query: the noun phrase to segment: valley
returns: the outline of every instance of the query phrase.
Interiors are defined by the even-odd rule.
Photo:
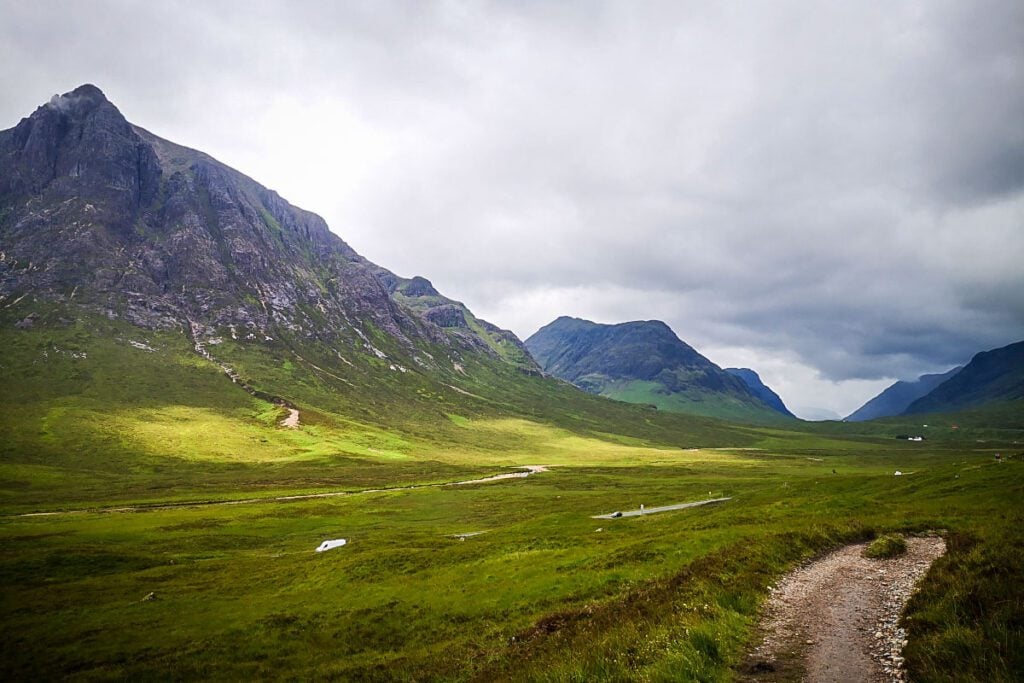
[[[738,675],[754,637],[760,607],[785,571],[827,550],[883,532],[943,530],[951,547],[922,585],[932,600],[911,602],[909,670],[922,679],[940,679],[951,667],[987,680],[1012,680],[1019,666],[1017,616],[1021,514],[1016,503],[1024,484],[1021,430],[966,425],[920,444],[894,440],[898,426],[873,423],[807,425],[798,429],[742,425],[652,411],[567,390],[545,416],[530,415],[528,396],[551,389],[550,381],[520,373],[506,378],[503,400],[483,399],[488,383],[462,380],[463,392],[434,388],[429,395],[380,387],[362,401],[390,408],[356,419],[346,404],[319,398],[333,380],[310,366],[293,365],[285,382],[258,385],[297,404],[303,418],[295,429],[280,426],[287,410],[243,391],[212,361],[196,354],[186,333],[144,336],[153,353],[121,341],[141,336],[118,322],[82,319],[78,326],[45,331],[5,329],[4,383],[21,389],[4,393],[0,571],[5,579],[4,674],[9,679],[67,676],[75,678],[305,678],[453,680],[724,680]],[[592,519],[593,515],[724,497],[724,503],[617,519]],[[510,474],[525,462],[548,466],[536,475],[453,486],[443,484]],[[218,352],[251,377],[255,360],[225,347]],[[346,537],[345,547],[315,554],[322,540]],[[130,363],[135,381],[125,384],[118,369]],[[64,510],[77,514],[22,516]]]
[[[941,533],[949,550],[929,570],[905,614],[907,671],[918,680],[1015,681],[1024,669],[1024,552],[1024,438],[1018,344],[981,354],[914,411],[863,422],[803,422],[749,368],[720,369],[658,320],[606,325],[561,316],[524,342],[442,294],[425,277],[401,277],[357,254],[319,219],[222,163],[130,124],[96,86],[84,85],[52,100],[0,136],[0,571],[3,580],[0,673],[5,680],[235,680],[268,679],[541,681],[741,679],[772,589],[788,572],[835,549],[886,534]]]

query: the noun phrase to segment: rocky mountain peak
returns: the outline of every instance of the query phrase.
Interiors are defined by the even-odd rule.
[[[44,107],[72,117],[82,117],[106,104],[116,110],[99,88],[91,84],[84,84],[71,91],[61,95],[55,94]]]
[[[380,358],[389,345],[408,359],[430,357],[429,347],[447,347],[453,360],[464,350],[480,351],[533,371],[536,367],[515,336],[479,322],[471,329],[448,330],[432,321],[420,308],[451,305],[424,277],[406,281],[364,259],[327,228],[323,218],[294,206],[254,180],[204,154],[163,139],[129,123],[98,87],[88,84],[53,98],[13,128],[0,132],[0,298],[30,294],[53,301],[88,306],[110,317],[122,317],[139,326],[230,331],[254,342],[287,336],[333,344],[343,341]]]
[[[160,180],[160,168],[154,153],[137,135],[118,109],[94,85],[83,85],[70,92],[55,96],[12,129],[0,133],[0,196],[14,199],[43,194],[54,201],[61,201],[83,195],[95,196],[94,208],[107,213],[106,220],[115,226],[124,228],[122,219],[153,198]]]

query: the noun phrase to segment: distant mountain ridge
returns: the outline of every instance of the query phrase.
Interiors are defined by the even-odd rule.
[[[814,406],[798,406],[794,409],[801,419],[812,422],[833,421],[841,421],[842,417],[831,409]]]
[[[758,374],[754,370],[747,368],[725,368],[725,371],[738,377],[743,380],[756,396],[759,398],[767,405],[778,412],[790,417],[795,417],[791,411],[787,408],[779,395],[766,385],[763,382]]]
[[[592,393],[630,402],[652,404],[661,409],[718,417],[745,419],[778,419],[782,416],[755,394],[742,379],[723,370],[680,339],[663,321],[638,321],[609,325],[563,316],[543,327],[525,341],[526,347],[545,371]]]
[[[1024,399],[1024,340],[1003,347],[978,353],[959,372],[924,396],[912,402],[903,414],[938,413],[955,412],[980,407],[991,403]],[[1022,422],[1024,422],[1024,410],[1022,410]]]
[[[897,381],[845,418],[848,421],[857,422],[903,414],[913,402],[925,396],[937,387],[957,374],[964,366],[959,366],[944,373],[923,375],[914,381]]]

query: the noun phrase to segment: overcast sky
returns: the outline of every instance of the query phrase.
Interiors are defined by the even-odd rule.
[[[51,96],[86,82],[97,84],[131,121],[176,142],[204,150],[327,219],[332,229],[364,256],[404,276],[422,275],[481,316],[526,337],[560,314],[609,323],[640,319],[663,319],[685,340],[718,364],[752,366],[798,414],[813,406],[846,415],[891,382],[964,364],[976,352],[1024,339],[1024,4],[1019,0],[644,2],[331,2],[63,2],[0,0],[0,129],[12,126]]]

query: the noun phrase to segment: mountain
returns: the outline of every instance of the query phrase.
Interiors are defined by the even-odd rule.
[[[832,410],[825,408],[810,406],[799,406],[794,409],[801,419],[811,422],[838,421],[842,420],[841,416]]]
[[[923,375],[913,381],[897,381],[844,419],[855,422],[903,414],[912,403],[930,392],[941,384],[955,375],[963,368],[959,366],[944,373]]]
[[[97,87],[86,85],[52,99],[0,137],[0,382],[0,469],[21,477],[19,488],[0,491],[0,501],[17,499],[30,508],[49,500],[83,499],[99,491],[126,501],[176,495],[184,481],[233,492],[342,486],[389,458],[415,478],[441,476],[440,454],[459,454],[462,463],[551,438],[624,436],[671,447],[750,444],[752,435],[724,423],[602,400],[544,375],[517,336],[480,319],[459,302],[443,295],[424,277],[401,277],[361,257],[318,217],[202,152],[177,145],[128,122]],[[298,432],[281,421],[298,411]]]
[[[746,368],[726,368],[725,371],[743,380],[751,391],[764,403],[778,412],[790,417],[796,417],[786,408],[780,396],[762,382],[760,377],[754,370]]]
[[[542,328],[526,340],[526,347],[545,372],[572,383],[588,392],[624,401],[654,405],[661,409],[709,416],[745,419],[777,419],[779,415],[752,392],[743,380],[723,370],[678,338],[666,324],[660,321],[640,321],[606,325],[569,317],[560,317]]]
[[[954,412],[981,407],[990,404],[1024,399],[1024,340],[1004,347],[976,354],[968,364],[952,377],[909,405],[903,414],[937,413]]]
[[[478,319],[461,304],[441,296],[425,278],[404,279],[364,259],[330,231],[321,217],[293,206],[272,191],[202,153],[171,143],[129,123],[96,86],[84,85],[45,104],[15,127],[0,133],[0,299],[11,302],[27,292],[55,303],[71,303],[151,329],[184,328],[211,339],[227,329],[232,337],[259,343],[287,335],[377,355],[378,335],[398,353],[417,365],[454,367],[465,352],[482,352],[531,372],[538,369],[515,335]]]

